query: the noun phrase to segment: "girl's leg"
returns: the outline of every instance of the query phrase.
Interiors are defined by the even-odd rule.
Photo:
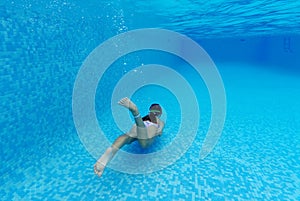
[[[146,147],[148,146],[150,141],[148,136],[147,129],[145,126],[138,109],[137,107],[129,98],[125,97],[119,101],[119,104],[129,109],[134,117],[135,122],[137,126],[137,137],[139,142],[142,147]]]
[[[123,134],[116,139],[112,146],[107,149],[103,155],[99,158],[94,166],[94,172],[100,177],[102,174],[104,170],[104,169],[109,162],[114,156],[120,148],[122,148],[125,144],[129,144],[134,141],[137,140],[125,134]]]

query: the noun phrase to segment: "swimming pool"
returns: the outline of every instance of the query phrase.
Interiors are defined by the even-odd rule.
[[[1,160],[0,195],[3,200],[300,200],[300,134],[300,76],[299,65],[300,39],[298,26],[300,19],[296,11],[299,6],[298,2],[264,1],[213,1],[203,4],[192,1],[154,1],[149,5],[145,0],[135,3],[128,1],[90,1],[83,4],[78,1],[46,1],[4,1],[0,2],[1,106]],[[176,161],[161,170],[143,174],[132,174],[107,168],[100,179],[93,174],[94,155],[101,155],[97,150],[91,153],[78,134],[74,122],[72,107],[74,83],[85,59],[99,45],[110,38],[126,31],[150,27],[162,28],[175,31],[190,37],[205,49],[215,63],[222,78],[226,94],[226,117],[222,134],[215,147],[208,156],[200,160],[199,154],[208,130],[211,117],[211,102],[208,90],[200,76],[187,64],[173,55],[150,50],[135,52],[116,60],[105,72],[96,90],[95,106],[98,122],[110,143],[123,131],[116,123],[110,107],[116,103],[110,101],[116,85],[128,72],[134,72],[138,66],[154,63],[171,67],[188,81],[196,96],[200,112],[199,126],[195,137],[185,153]],[[129,153],[144,154],[158,152],[172,143],[181,126],[187,131],[192,125],[181,125],[182,119],[180,106],[186,103],[184,98],[175,94],[170,88],[151,84],[137,89],[132,96],[142,112],[146,114],[149,103],[159,101],[163,107],[166,123],[163,135],[147,150],[142,150],[136,142],[122,150]],[[192,120],[197,116],[191,111],[185,118]],[[168,76],[161,79],[159,75],[153,77],[157,80],[168,80]],[[119,114],[127,114],[125,110],[117,108]],[[179,94],[187,89],[179,88]],[[137,69],[136,73],[143,73]]]

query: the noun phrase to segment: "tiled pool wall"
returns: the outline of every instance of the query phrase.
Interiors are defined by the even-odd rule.
[[[268,35],[264,36],[248,37],[242,37],[236,36],[232,38],[201,39],[196,39],[199,43],[209,54],[216,63],[228,63],[232,62],[244,64],[255,65],[262,67],[263,66],[270,68],[268,69],[282,70],[287,72],[289,71],[293,73],[299,73],[300,69],[299,70],[300,62],[298,56],[300,53],[300,35],[295,33],[296,34]]]

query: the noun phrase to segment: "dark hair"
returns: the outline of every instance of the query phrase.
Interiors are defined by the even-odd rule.
[[[145,121],[151,121],[151,120],[149,116],[150,115],[147,115],[143,117],[142,120]]]
[[[149,111],[152,107],[157,106],[160,108],[161,111],[161,108],[159,104],[155,103],[154,103],[149,107]]]

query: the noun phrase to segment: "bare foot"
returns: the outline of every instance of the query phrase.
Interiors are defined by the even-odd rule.
[[[117,103],[125,107],[126,108],[127,108],[135,115],[137,115],[139,113],[137,107],[129,98],[125,97],[126,98],[123,98]]]
[[[103,163],[102,163],[99,159],[94,166],[94,170],[95,174],[96,174],[100,177],[101,177],[105,168],[105,164]]]

